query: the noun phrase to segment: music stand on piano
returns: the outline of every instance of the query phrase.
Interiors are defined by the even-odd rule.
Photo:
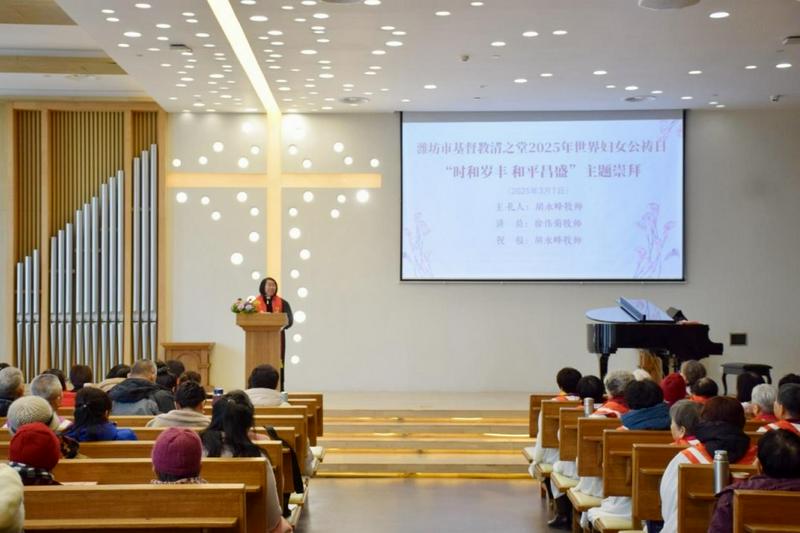
[[[608,357],[619,348],[631,348],[651,350],[661,357],[666,369],[671,361],[676,368],[685,360],[705,358],[710,355],[719,355],[723,353],[723,344],[711,342],[709,338],[709,326],[705,324],[678,322],[678,319],[685,319],[680,311],[670,309],[670,315],[651,302],[644,300],[633,300],[620,297],[617,306],[586,311],[587,318],[600,323],[587,324],[587,343],[589,352],[598,354],[602,380],[608,371]]]

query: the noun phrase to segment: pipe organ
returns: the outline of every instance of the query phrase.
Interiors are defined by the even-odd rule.
[[[61,368],[66,374],[74,363],[91,366],[98,382],[113,365],[157,357],[159,302],[159,205],[162,192],[158,140],[163,138],[164,113],[152,104],[138,104],[139,109],[125,110],[123,104],[111,105],[109,109],[86,111],[71,110],[68,103],[57,109],[14,109],[15,175],[15,237],[17,260],[14,271],[15,308],[14,349],[15,363],[29,380],[47,368]]]

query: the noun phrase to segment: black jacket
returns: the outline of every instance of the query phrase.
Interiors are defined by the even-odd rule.
[[[111,400],[115,402],[124,403],[134,403],[144,399],[151,399],[157,404],[158,410],[162,413],[166,413],[175,408],[174,398],[171,392],[166,390],[154,383],[144,379],[138,378],[129,378],[114,386],[108,393]]]

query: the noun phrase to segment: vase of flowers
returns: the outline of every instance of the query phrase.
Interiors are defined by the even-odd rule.
[[[240,313],[245,314],[251,314],[259,312],[255,297],[250,296],[245,299],[239,298],[236,299],[231,306],[231,312],[238,314]]]

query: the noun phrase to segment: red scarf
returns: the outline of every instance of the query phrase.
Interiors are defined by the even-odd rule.
[[[283,313],[283,302],[281,298],[276,294],[271,299],[272,313]],[[260,294],[256,299],[259,305],[260,312],[268,312],[268,307],[263,297]]]

